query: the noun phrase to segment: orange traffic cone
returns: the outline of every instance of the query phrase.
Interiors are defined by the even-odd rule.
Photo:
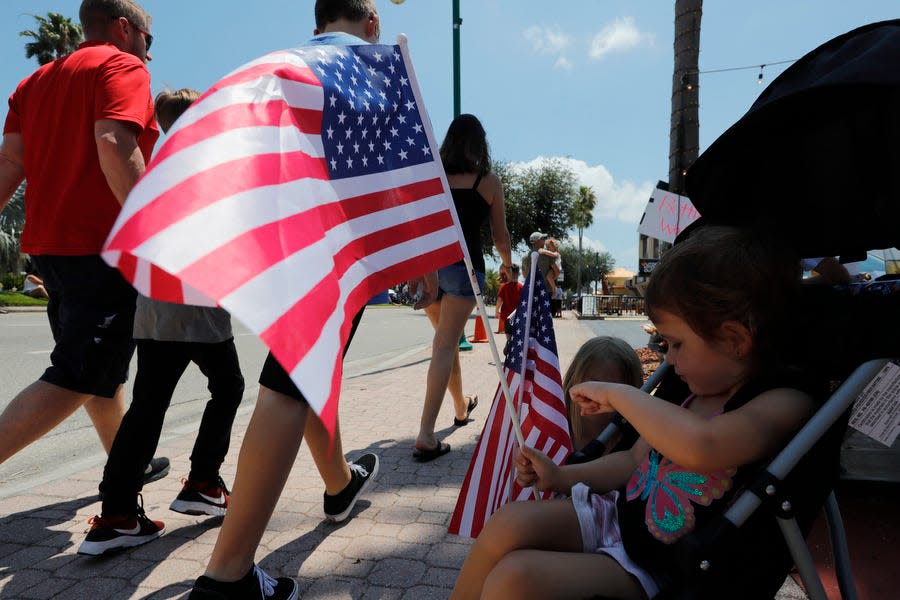
[[[476,323],[474,336],[469,340],[473,343],[484,343],[488,342],[487,333],[481,316],[476,317]]]
[[[504,319],[498,317],[498,330],[494,333],[500,334],[505,333],[505,319]]]

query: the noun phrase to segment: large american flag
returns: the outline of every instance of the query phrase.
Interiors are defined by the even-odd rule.
[[[319,45],[275,52],[247,64],[221,79],[180,117],[128,199],[109,236],[103,255],[143,294],[163,301],[222,306],[261,337],[329,428],[335,419],[342,372],[341,357],[354,314],[373,296],[392,285],[463,258],[456,217],[430,125],[405,49],[400,45]]]
[[[535,281],[529,332],[526,333],[528,294],[524,292],[513,323],[513,331],[508,343],[504,365],[504,376],[513,398],[526,445],[541,450],[558,464],[562,464],[571,452],[572,448],[564,399],[549,295],[539,271]],[[533,492],[531,488],[521,488],[515,481],[514,459],[517,441],[499,383],[492,407],[470,463],[449,527],[449,532],[476,538],[489,517],[507,502],[531,499]],[[522,356],[527,352],[524,385],[521,376]],[[541,497],[550,498],[552,492],[544,492]],[[524,290],[528,290],[531,281],[526,281]]]

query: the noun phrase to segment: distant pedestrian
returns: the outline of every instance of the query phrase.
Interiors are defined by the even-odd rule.
[[[132,332],[136,292],[115,269],[108,266],[98,255],[128,193],[143,172],[159,133],[154,122],[149,73],[146,67],[152,38],[149,15],[134,0],[83,0],[79,13],[86,40],[76,51],[43,66],[21,82],[11,97],[0,150],[0,211],[24,178],[28,180],[25,202],[26,218],[21,249],[31,255],[49,296],[47,313],[55,343],[49,366],[40,378],[14,397],[0,417],[0,463],[45,434],[84,405],[105,449],[109,451],[124,412],[124,387],[134,346]],[[167,459],[153,461],[144,477],[151,480],[168,471]]]
[[[562,287],[557,286],[551,297],[551,308],[552,316],[556,318],[562,318],[562,308],[564,297],[564,293]]]
[[[549,271],[546,275],[546,279],[549,291],[554,294],[563,280],[562,258],[559,249],[559,241],[553,238],[549,238],[546,242],[544,248],[539,251],[540,254],[549,256],[553,261]]]
[[[24,280],[23,285],[22,293],[27,296],[34,298],[39,298],[48,299],[49,295],[40,277],[34,274],[27,274]]]
[[[511,268],[511,246],[506,221],[502,181],[493,173],[488,143],[482,124],[474,115],[462,114],[452,121],[441,147],[440,152],[479,288],[483,289],[485,267],[480,232],[483,224],[489,221],[494,244],[502,260],[501,269],[509,275]],[[465,263],[461,261],[438,270],[439,288],[438,300],[424,309],[435,329],[419,432],[414,443],[413,457],[420,462],[430,461],[449,452],[450,446],[438,440],[434,432],[437,419],[446,392],[450,391],[454,404],[456,426],[464,425],[477,404],[477,397],[463,396],[462,375],[459,360],[459,339],[476,303],[474,292]]]
[[[91,528],[78,550],[79,554],[95,555],[148,542],[164,534],[164,522],[149,520],[139,502],[143,467],[156,450],[166,413],[179,380],[190,363],[194,362],[208,379],[211,398],[206,404],[191,456],[191,469],[181,491],[170,506],[171,510],[185,514],[219,516],[226,513],[229,492],[219,472],[229,447],[232,424],[244,392],[244,383],[233,338],[230,316],[224,309],[167,303],[139,296],[134,325],[138,361],[132,402],[124,417],[109,454],[100,488],[102,513],[91,520]],[[195,90],[184,89],[158,94],[155,105],[159,125],[165,133],[199,95]]]
[[[498,333],[503,332],[509,337],[511,333],[511,329],[508,325],[507,321],[511,315],[516,309],[520,300],[523,285],[519,280],[520,270],[518,265],[512,265],[508,281],[501,286],[498,292],[498,321],[502,324],[501,329]]]

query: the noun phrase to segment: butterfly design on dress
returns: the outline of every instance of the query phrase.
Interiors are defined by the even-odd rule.
[[[638,498],[645,503],[645,521],[650,532],[657,539],[669,545],[694,529],[695,519],[692,503],[707,506],[714,500],[719,499],[732,485],[732,478],[737,469],[730,469],[707,473],[696,473],[687,471],[652,449],[631,478],[625,491],[628,501]]]

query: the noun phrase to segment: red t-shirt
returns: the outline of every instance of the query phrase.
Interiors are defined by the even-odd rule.
[[[521,298],[521,291],[523,288],[523,283],[518,282],[508,282],[502,285],[498,292],[498,297],[501,301],[501,306],[499,312],[499,319],[504,320],[515,310]]]
[[[141,60],[106,42],[84,42],[76,52],[43,66],[21,82],[10,98],[4,133],[21,133],[24,144],[24,169],[27,182],[26,197],[26,223],[21,242],[22,250],[31,254],[72,255],[98,254],[120,210],[120,206],[109,186],[100,167],[94,133],[95,122],[104,119],[123,121],[133,125],[144,160],[148,162],[159,133],[154,120],[149,73]]]

